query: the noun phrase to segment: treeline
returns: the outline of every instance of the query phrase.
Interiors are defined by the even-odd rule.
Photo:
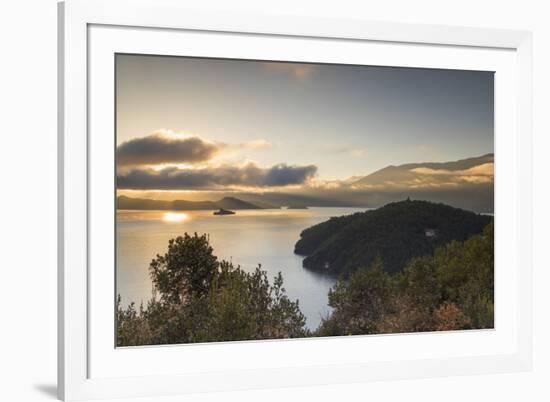
[[[432,256],[418,257],[411,259],[402,272],[392,274],[385,272],[382,259],[378,257],[368,268],[361,269],[352,274],[348,280],[342,280],[329,292],[329,305],[334,309],[331,315],[323,320],[315,335],[324,336],[411,332],[494,328],[494,226],[491,222],[480,235],[476,235],[463,242],[453,241],[444,246],[437,248]]]
[[[382,257],[377,257],[369,266],[358,270],[346,278],[342,277],[329,294],[329,304],[334,310],[313,333],[308,331],[298,301],[291,301],[286,294],[280,272],[271,284],[260,266],[253,272],[249,273],[227,261],[218,261],[205,235],[185,235],[169,241],[167,254],[156,256],[149,268],[155,291],[152,300],[138,308],[133,304],[125,308],[121,307],[119,297],[117,308],[117,346],[124,346],[307,337],[449,330],[494,327],[494,270],[493,224],[489,223],[481,234],[472,237],[463,242],[453,241],[436,249],[432,255],[412,258],[401,273],[387,273]]]

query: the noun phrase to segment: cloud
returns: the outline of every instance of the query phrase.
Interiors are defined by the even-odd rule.
[[[117,165],[121,166],[138,165],[171,164],[193,164],[205,162],[211,159],[220,151],[221,145],[208,142],[196,136],[186,137],[168,135],[158,132],[145,137],[137,138],[127,141],[117,147]]]
[[[313,165],[301,166],[292,166],[284,164],[278,164],[268,168],[263,168],[251,162],[243,166],[231,166],[227,165],[195,169],[182,169],[171,167],[156,171],[152,169],[133,169],[117,177],[117,189],[150,190],[174,190],[197,189],[209,189],[239,187],[276,187],[305,184],[317,173],[317,167]]]
[[[480,184],[493,182],[494,173],[494,163],[486,163],[480,165],[474,166],[470,168],[461,170],[434,169],[428,168],[421,168],[411,169],[412,172],[420,176],[417,180],[418,184],[429,184],[442,186],[443,185],[456,186],[462,183]]]
[[[479,165],[463,170],[434,169],[428,168],[419,168],[411,169],[411,172],[420,174],[425,175],[435,175],[458,176],[494,176],[494,163],[486,163]]]
[[[258,140],[254,140],[239,144],[238,145],[237,147],[246,149],[259,150],[265,150],[273,148],[273,144],[267,140],[263,139],[256,139]]]
[[[302,79],[308,78],[316,71],[316,66],[312,64],[289,63],[287,62],[269,62],[261,64],[268,71],[279,73],[288,74],[291,78]]]
[[[359,180],[352,184],[352,188],[357,189],[383,190],[432,188],[456,188],[463,185],[476,184],[491,184],[494,179],[494,166],[493,162],[486,162],[464,168],[453,169],[453,163],[446,163],[444,167],[438,167],[433,164],[428,164],[429,166],[422,166],[407,168],[407,165],[395,167],[391,166],[380,170],[366,177]],[[455,162],[454,166],[458,166]]]

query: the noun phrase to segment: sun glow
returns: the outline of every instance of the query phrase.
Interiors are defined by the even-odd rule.
[[[171,222],[181,222],[185,221],[189,219],[189,216],[185,213],[180,213],[166,212],[168,213],[164,213],[163,218],[164,221]]]
[[[168,129],[162,128],[164,129],[159,129],[155,131],[155,134],[166,137],[174,139],[185,139],[193,136],[193,134],[189,132],[183,131],[176,131]]]

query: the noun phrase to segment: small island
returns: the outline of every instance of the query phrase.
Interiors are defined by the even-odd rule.
[[[290,210],[295,209],[308,209],[308,207],[304,205],[290,205],[286,207]]]
[[[228,210],[221,208],[219,210],[214,212],[213,215],[234,215],[235,213],[234,211]]]

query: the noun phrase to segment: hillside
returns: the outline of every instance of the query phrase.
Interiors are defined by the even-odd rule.
[[[306,257],[303,261],[303,266],[308,269],[346,275],[362,267],[370,265],[376,256],[380,256],[384,263],[385,270],[391,273],[401,271],[406,263],[412,257],[431,254],[436,247],[454,240],[462,241],[475,234],[480,233],[487,224],[492,221],[492,217],[478,214],[444,205],[423,201],[411,201],[407,200],[389,204],[377,209],[345,216],[333,218],[327,221],[304,230],[295,246],[295,253]]]
[[[225,197],[217,201],[197,201],[177,200],[171,201],[135,198],[120,195],[117,199],[117,209],[126,210],[207,210],[228,209],[233,210],[256,209],[264,209],[268,206],[265,203],[261,206],[233,197]]]
[[[410,197],[450,205],[455,207],[478,212],[490,213],[494,212],[494,154],[485,155],[450,161],[436,162],[409,163],[396,166],[390,165],[364,176],[358,177],[333,188],[309,188],[300,192],[285,191],[254,193],[238,193],[234,195],[240,199],[256,204],[263,202],[279,206],[336,207],[356,207],[375,208]]]
[[[417,185],[424,183],[447,183],[451,179],[456,179],[476,177],[479,179],[486,178],[487,182],[492,181],[493,172],[494,154],[487,154],[482,156],[469,158],[456,161],[439,163],[433,162],[417,163],[413,163],[396,166],[388,166],[358,180],[354,184],[357,186],[376,186],[380,185],[391,186],[407,186],[413,183]]]
[[[220,200],[214,203],[220,208],[232,210],[247,209],[265,209],[258,205],[244,201],[240,199],[233,197],[225,197]]]

